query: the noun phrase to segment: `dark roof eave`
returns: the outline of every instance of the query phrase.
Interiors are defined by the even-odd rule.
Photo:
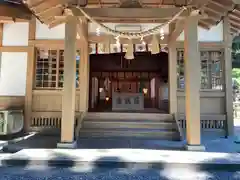
[[[4,16],[9,17],[22,19],[29,20],[31,19],[33,14],[32,13],[28,7],[27,7],[23,4],[12,3],[3,1],[0,0],[0,16]]]

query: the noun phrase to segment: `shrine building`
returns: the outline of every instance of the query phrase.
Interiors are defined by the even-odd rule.
[[[232,69],[231,48],[232,40],[238,33],[240,26],[240,7],[231,0],[161,0],[50,0],[18,0],[14,1],[2,0],[0,4],[0,102],[1,110],[16,108],[23,108],[24,131],[40,131],[50,133],[59,133],[61,140],[58,147],[74,147],[77,136],[136,136],[173,140],[187,140],[186,148],[190,150],[204,150],[201,141],[201,133],[214,132],[219,136],[234,136],[233,125]]]

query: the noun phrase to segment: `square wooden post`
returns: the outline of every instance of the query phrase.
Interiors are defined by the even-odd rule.
[[[223,25],[223,29],[224,45],[225,45],[224,50],[224,68],[225,88],[224,86],[225,94],[225,104],[226,122],[227,120],[226,126],[227,124],[226,132],[227,136],[234,136],[234,126],[233,107],[233,97],[232,78],[232,53],[231,55],[232,38],[230,32],[230,26],[229,17],[227,16],[224,17]]]
[[[64,80],[63,85],[62,106],[62,111],[61,132],[61,143],[58,144],[58,147],[63,148],[73,148],[76,146],[76,142],[74,140],[74,130],[75,114],[75,110],[76,88],[76,48],[77,26],[77,21],[76,17],[72,16],[68,16],[67,19],[65,27],[65,32],[64,65]]]
[[[169,52],[168,67],[168,73],[169,97],[169,113],[174,115],[176,119],[177,113],[177,53],[176,44],[176,40],[174,41],[170,41],[168,45]],[[171,24],[170,28],[170,32],[173,32],[175,28],[175,24]]]
[[[184,54],[185,76],[185,90],[186,98],[185,96],[186,110],[186,117],[187,127],[186,131],[187,135],[187,144],[186,148],[189,150],[200,151],[205,149],[201,144],[201,137],[200,114],[200,80],[201,72],[200,74],[201,67],[200,56],[198,44],[198,17],[194,16],[191,16],[186,19],[184,31]]]
[[[81,31],[80,38],[81,42],[80,53],[80,64],[79,71],[80,93],[81,94],[80,99],[79,109],[81,113],[85,114],[88,110],[89,94],[89,66],[90,64],[89,59],[89,55],[88,36],[88,23],[86,19],[84,18],[81,19],[80,27]]]

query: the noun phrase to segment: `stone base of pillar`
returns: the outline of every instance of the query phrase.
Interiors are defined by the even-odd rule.
[[[185,148],[186,150],[191,151],[205,151],[205,149],[206,151],[205,146],[199,145],[186,145]]]
[[[57,143],[57,148],[68,149],[73,149],[77,148],[77,142],[75,141],[71,142],[63,142]]]

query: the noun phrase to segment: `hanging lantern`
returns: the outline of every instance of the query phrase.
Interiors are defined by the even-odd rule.
[[[152,38],[152,44],[151,53],[154,54],[158,54],[160,51],[159,45],[159,41],[156,35],[153,35]]]
[[[147,88],[143,88],[143,92],[145,96],[148,92],[148,89]]]
[[[125,59],[131,60],[134,59],[134,50],[132,40],[129,40],[129,43],[127,47],[125,55]]]

